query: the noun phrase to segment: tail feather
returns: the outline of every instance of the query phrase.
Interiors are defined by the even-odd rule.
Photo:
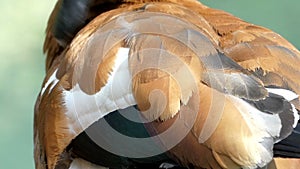
[[[293,131],[288,137],[276,144],[275,144],[273,149],[275,158],[276,157],[281,157],[296,158],[300,158],[300,121],[298,121],[298,123],[296,127],[295,127]]]

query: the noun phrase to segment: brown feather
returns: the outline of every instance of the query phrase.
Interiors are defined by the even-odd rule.
[[[35,110],[34,133],[36,169],[51,169],[69,166],[72,159],[66,150],[72,139],[85,130],[87,126],[82,126],[74,115],[66,115],[67,110],[63,101],[63,92],[72,90],[77,84],[85,94],[92,95],[100,91],[106,84],[113,68],[119,47],[130,48],[129,57],[129,66],[132,77],[133,94],[139,107],[148,119],[162,121],[154,121],[153,125],[158,132],[164,131],[177,119],[192,112],[189,108],[194,107],[195,114],[187,117],[194,117],[195,123],[186,125],[193,129],[185,135],[182,141],[169,151],[172,157],[184,166],[199,168],[236,168],[252,162],[247,148],[252,146],[245,143],[245,138],[252,139],[256,136],[246,123],[236,106],[231,101],[224,92],[218,91],[203,80],[204,73],[212,74],[218,71],[230,77],[233,73],[242,74],[246,76],[253,72],[260,80],[253,78],[253,82],[257,82],[257,86],[268,85],[273,85],[290,89],[300,95],[300,81],[299,74],[300,56],[299,51],[279,35],[267,29],[248,23],[225,12],[209,8],[194,0],[120,0],[94,1],[93,8],[86,21],[92,20],[79,31],[70,44],[66,46],[60,46],[52,31],[56,16],[62,1],[59,0],[49,19],[44,46],[44,51],[47,55],[46,64],[46,75],[43,86],[47,83],[51,75],[57,70],[56,77],[59,81],[50,92],[49,87],[40,95],[36,103]],[[204,62],[205,57],[210,57],[219,52],[223,53],[242,67],[234,66],[229,69],[223,70],[207,67]],[[204,38],[199,38],[202,46],[199,51],[192,50],[189,45],[174,39],[177,32],[183,32],[190,29],[197,30]],[[128,32],[117,31],[110,34],[100,34],[124,26],[124,21],[119,22],[118,17],[136,23],[132,29],[125,27]],[[98,44],[109,43],[112,38],[120,38],[118,42],[111,44],[111,49],[103,49],[106,47]],[[102,6],[102,2],[116,3],[116,9],[111,10]],[[178,20],[178,23],[187,23],[183,27],[175,26],[173,22],[166,20],[167,16]],[[154,52],[152,58],[147,55],[146,49],[156,49],[163,52]],[[139,35],[132,35],[133,31],[144,31]],[[94,118],[86,123],[90,125],[98,119]],[[265,97],[266,93],[262,90],[259,98]],[[143,24],[143,18],[151,18]],[[235,77],[228,80],[234,84]],[[168,37],[161,34],[171,32]],[[155,93],[155,89],[159,90],[159,94]],[[150,13],[142,15],[145,11]],[[183,134],[179,130],[177,134]],[[188,43],[191,39],[186,39]]]
[[[269,167],[269,169],[284,169],[288,167],[290,169],[298,169],[300,165],[300,161],[299,159],[283,158],[276,158],[274,159],[275,163],[275,166],[272,166],[275,168]]]

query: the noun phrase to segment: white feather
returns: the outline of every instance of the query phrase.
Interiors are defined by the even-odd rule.
[[[108,114],[118,109],[122,109],[136,104],[135,100],[132,93],[131,83],[131,76],[128,69],[128,56],[129,48],[120,48],[118,52],[112,72],[108,79],[107,84],[97,93],[93,95],[89,95],[83,92],[80,88],[78,84],[73,87],[70,91],[64,91],[64,101],[66,109],[66,114],[69,119],[75,123],[69,124],[73,126],[69,126],[71,132],[77,133],[85,129],[93,123]]]
[[[176,165],[169,163],[163,163],[158,167],[160,168],[167,169],[171,168],[176,167]]]
[[[84,160],[79,158],[75,158],[72,162],[69,168],[70,169],[108,169],[108,168],[96,165]]]
[[[262,112],[245,101],[239,98],[231,96],[229,96],[235,105],[240,111],[245,118],[246,121],[249,122],[249,127],[252,128],[256,128],[261,131],[265,131],[270,135],[268,136],[277,137],[281,134],[280,133],[282,127],[280,118],[278,114],[270,114]],[[247,118],[245,117],[248,116]]]
[[[300,117],[298,113],[298,112],[293,104],[291,104],[293,110],[294,118],[293,128],[295,128],[297,125]]]
[[[286,99],[287,101],[291,101],[298,98],[300,96],[295,93],[289,90],[280,88],[267,88],[268,92],[273,93],[279,95],[280,95]],[[293,104],[291,104],[294,115],[294,122],[293,127],[295,128],[297,125],[299,119],[299,115],[298,112]]]
[[[289,90],[280,88],[265,88],[269,91],[267,92],[273,93],[279,95],[280,95],[286,99],[287,101],[291,101],[299,97],[297,94]]]
[[[51,92],[54,87],[59,81],[56,77],[56,74],[57,70],[54,71],[54,72],[49,78],[45,84],[41,91],[41,95],[43,95],[45,91],[48,87],[50,87],[49,92]]]
[[[272,146],[268,141],[268,139],[274,140],[272,139],[280,135],[281,126],[282,127],[280,118],[278,114],[274,115],[262,112],[251,105],[245,101],[239,98],[229,95],[228,97],[235,106],[240,112],[252,133],[252,137],[245,140],[245,144],[249,147],[248,152],[253,157],[254,163],[252,164],[258,164],[259,167],[265,166],[272,158],[273,155],[268,146]],[[255,168],[258,166],[245,166],[242,168]]]

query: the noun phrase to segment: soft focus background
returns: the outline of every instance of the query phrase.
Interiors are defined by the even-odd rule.
[[[42,47],[47,19],[54,5],[55,0],[29,0],[25,1],[17,0],[0,0],[0,19],[1,23],[0,30],[0,125],[0,169],[34,169],[33,154],[33,109],[35,100],[40,88],[44,74],[44,57],[42,51]],[[214,0],[202,0],[202,2],[212,7],[226,10],[247,21],[267,27],[277,32],[290,41],[299,49],[300,47],[300,19],[299,21],[300,12],[299,8],[300,4],[300,0],[281,1],[283,0],[224,0],[220,1]]]

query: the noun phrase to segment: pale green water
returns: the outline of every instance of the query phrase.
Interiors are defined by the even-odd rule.
[[[37,0],[20,1],[14,0],[0,0],[0,46],[0,128],[0,169],[33,169],[33,143],[32,139],[33,135],[32,129],[33,117],[33,108],[35,100],[40,88],[44,73],[44,58],[42,52],[42,44],[44,36],[44,30],[46,26],[46,21],[53,6],[55,1]],[[300,49],[300,22],[299,18],[300,14],[299,5],[300,7],[300,1],[294,0],[287,1],[277,0],[219,0],[205,0],[204,3],[216,8],[223,9],[236,15],[250,22],[265,26],[279,33],[290,41]]]

